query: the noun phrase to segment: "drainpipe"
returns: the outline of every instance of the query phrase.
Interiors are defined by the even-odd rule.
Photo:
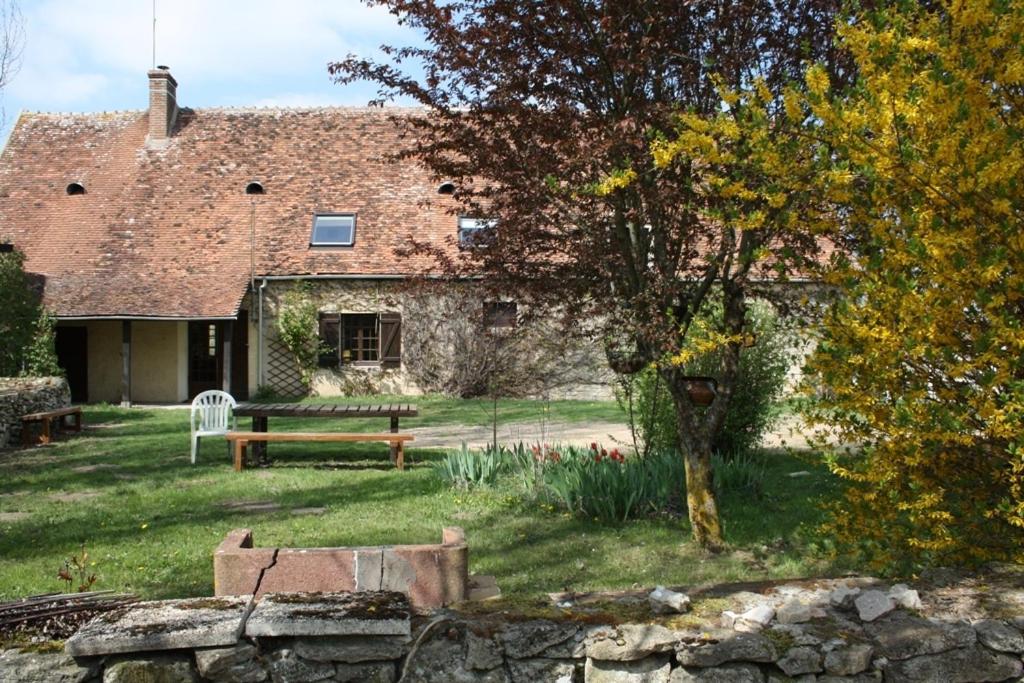
[[[264,355],[264,335],[263,312],[263,294],[268,282],[265,277],[258,289],[258,326],[257,371],[257,390],[265,385],[263,361]]]

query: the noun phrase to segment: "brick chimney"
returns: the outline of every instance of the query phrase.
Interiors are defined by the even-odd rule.
[[[158,145],[167,144],[171,135],[178,111],[176,96],[177,82],[170,73],[169,68],[165,66],[159,66],[148,72],[149,84],[149,130],[148,141]]]

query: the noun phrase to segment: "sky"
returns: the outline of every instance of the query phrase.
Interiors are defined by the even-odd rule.
[[[408,44],[416,42],[416,33],[399,26],[395,17],[378,8],[368,8],[357,0],[156,0],[156,64],[169,66],[178,83],[178,102],[183,107],[364,105],[376,94],[372,84],[337,85],[331,82],[325,66],[350,54],[375,55],[380,44]],[[20,72],[0,95],[5,118],[4,137],[20,111],[81,112],[146,109],[148,93],[146,71],[153,66],[154,0],[19,0],[25,23],[26,42]]]

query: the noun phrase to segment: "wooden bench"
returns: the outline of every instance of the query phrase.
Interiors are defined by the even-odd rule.
[[[80,407],[73,406],[29,414],[21,417],[22,427],[22,444],[26,446],[36,443],[48,444],[52,441],[53,433],[51,429],[51,424],[56,421],[58,432],[63,428],[76,432],[80,432],[82,427],[82,412]],[[33,437],[31,426],[35,423],[41,423],[41,431],[38,439]],[[67,424],[65,420],[66,416],[74,416],[71,425]]]
[[[307,432],[260,432],[254,431],[246,432],[232,431],[227,433],[225,438],[230,442],[234,442],[233,453],[234,471],[244,470],[247,445],[251,442],[295,442],[300,441],[323,442],[387,442],[397,450],[396,465],[398,470],[404,470],[404,442],[415,440],[413,436],[390,433],[329,433]]]

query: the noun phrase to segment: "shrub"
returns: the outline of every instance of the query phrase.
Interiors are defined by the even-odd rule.
[[[36,321],[34,329],[34,335],[30,343],[24,351],[25,375],[37,377],[64,376],[64,371],[59,367],[55,346],[55,318],[45,309],[41,308],[39,316]]]
[[[24,256],[20,251],[15,250],[8,253],[0,254],[0,376],[14,376],[20,374],[25,368],[25,353],[32,343],[36,329],[40,308],[38,301],[38,293],[32,288],[32,283],[23,268]]]
[[[776,404],[783,391],[787,372],[794,360],[793,335],[790,325],[781,319],[768,304],[756,302],[750,306],[748,314],[755,339],[753,346],[743,349],[740,359],[739,375],[723,425],[712,441],[712,449],[724,459],[753,450],[772,426],[777,414]],[[623,386],[618,393],[620,401],[628,406],[635,435],[644,452],[677,451],[679,447],[676,417],[672,400],[665,385],[654,368],[649,368],[634,376],[623,378]],[[713,351],[696,356],[683,366],[687,375],[714,377],[720,368],[720,352]],[[706,325],[711,326],[720,315],[718,311],[704,318]],[[701,342],[700,335],[692,335],[688,344],[698,349]]]
[[[829,526],[843,555],[859,555],[879,569],[909,574],[924,566],[965,564],[995,560],[1024,562],[1024,249],[1021,228],[1024,210],[1024,115],[1020,86],[1024,65],[1020,36],[1024,33],[1024,7],[1020,2],[969,2],[959,3],[888,3],[840,25],[841,47],[849,51],[860,80],[853,93],[827,94],[827,78],[808,74],[822,84],[811,97],[817,136],[822,134],[837,165],[830,177],[856,247],[828,278],[840,294],[824,320],[821,343],[809,363],[810,389],[821,398],[809,417],[841,443],[861,446],[855,456],[834,451],[829,465],[847,483],[842,499],[833,502]]]
[[[308,387],[317,368],[321,349],[321,344],[318,333],[318,307],[311,295],[311,289],[307,282],[299,282],[283,296],[277,322],[277,330],[279,339],[294,357],[304,386]]]

